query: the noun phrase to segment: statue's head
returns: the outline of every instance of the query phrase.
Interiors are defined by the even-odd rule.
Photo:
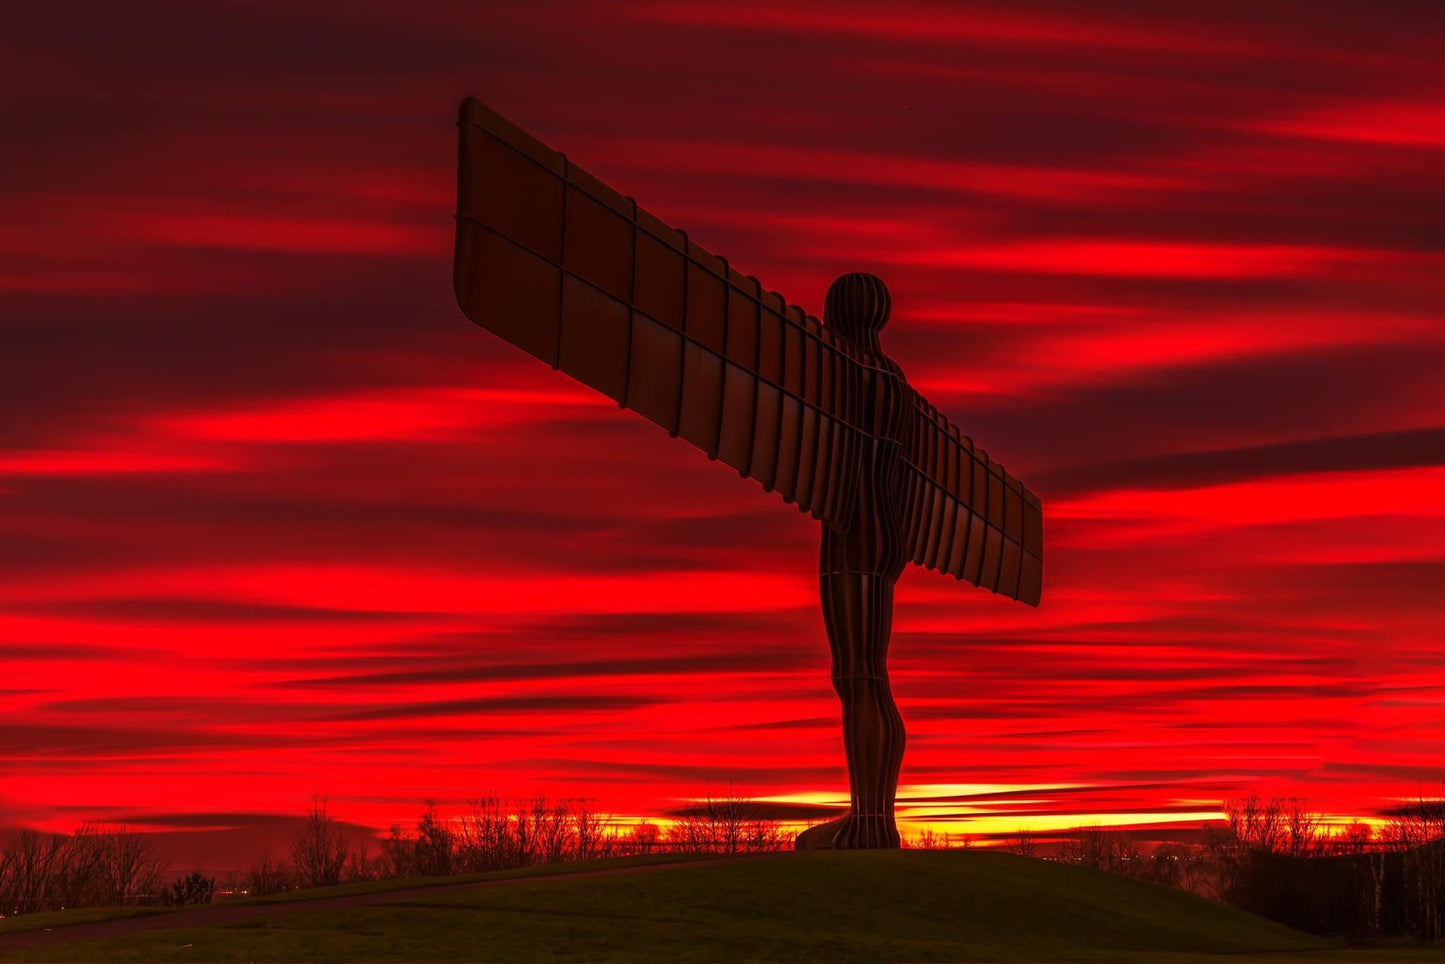
[[[839,276],[830,286],[825,297],[824,323],[827,327],[837,331],[845,337],[864,345],[875,345],[879,334],[888,322],[892,302],[882,279],[869,273],[853,272]]]

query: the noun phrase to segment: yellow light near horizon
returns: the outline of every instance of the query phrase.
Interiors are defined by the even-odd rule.
[[[898,795],[899,801],[924,797],[957,796],[990,796],[1008,793],[1052,791],[1086,789],[1096,786],[1095,784],[1081,783],[1009,784],[961,783],[945,783],[941,784],[916,784],[900,787]]]
[[[948,834],[956,846],[964,837],[975,838],[974,846],[1008,846],[1008,838],[1023,832],[1038,835],[1057,835],[1080,829],[1139,829],[1143,830],[1196,829],[1204,823],[1220,824],[1228,820],[1222,809],[1136,813],[992,814],[983,806],[907,806],[900,801],[897,816],[899,828],[906,838],[915,838],[929,830],[937,835]],[[624,833],[641,824],[652,824],[663,837],[680,819],[671,817],[620,813],[601,815],[608,826]],[[847,807],[848,799],[838,794],[802,793],[754,798],[763,801]],[[1332,814],[1320,816],[1320,827],[1335,833],[1357,820],[1370,826],[1373,834],[1390,825],[1389,818]],[[782,819],[771,821],[786,833],[799,832],[822,819]],[[1044,803],[1049,801],[1027,801],[1012,799],[1008,803]]]
[[[1058,805],[1061,801],[1049,791],[1089,788],[1095,784],[1011,784],[947,783],[910,785],[899,789],[897,823],[906,840],[915,840],[925,832],[948,836],[955,847],[966,837],[979,847],[1004,846],[1021,831],[1038,836],[1057,836],[1081,829],[1135,829],[1167,837],[1171,831],[1198,830],[1203,824],[1224,824],[1228,819],[1218,799],[1175,797],[1168,803],[1190,809],[1174,811],[1121,812],[1016,813],[1018,807]],[[845,792],[806,791],[749,798],[755,802],[812,806],[844,812],[850,800]],[[641,824],[651,824],[662,839],[681,819],[661,814],[616,813],[597,814],[608,828],[625,835]],[[1319,814],[1320,832],[1335,835],[1355,821],[1368,825],[1374,837],[1391,824],[1391,818],[1345,814]],[[778,819],[769,821],[785,834],[797,833],[826,819],[825,813],[810,819]],[[697,802],[691,797],[675,800],[680,806]],[[937,801],[936,797],[956,797],[958,801]],[[1030,796],[1001,796],[1028,792]]]
[[[1225,817],[1219,809],[1181,812],[1092,813],[1022,815],[1017,814],[972,816],[957,821],[937,822],[900,818],[900,827],[914,834],[930,830],[935,833],[947,832],[954,835],[1004,837],[1024,832],[1035,834],[1052,834],[1093,827],[1108,829],[1197,824],[1220,820]]]
[[[1085,789],[1094,785],[1074,783],[1018,784],[957,783],[915,784],[899,787],[897,802],[902,806],[913,800],[941,797],[984,797],[1025,792],[1046,793],[1050,791]],[[819,806],[844,807],[849,803],[848,794],[835,791],[809,791],[756,797],[758,801]],[[1025,802],[1010,797],[1010,802]]]
[[[1322,827],[1338,829],[1343,829],[1357,821],[1370,827],[1371,831],[1375,832],[1390,826],[1392,818],[1369,815],[1365,816],[1343,815],[1322,815],[1319,822]]]

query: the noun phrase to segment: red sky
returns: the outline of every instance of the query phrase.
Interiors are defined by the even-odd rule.
[[[1199,821],[1244,788],[1302,796],[1331,815],[1373,814],[1445,778],[1445,324],[1444,73],[1437,48],[1445,13],[1436,3],[1113,3],[878,4],[215,2],[9,3],[0,19],[0,351],[0,825],[227,826],[305,810],[318,792],[342,818],[377,827],[489,792],[587,795],[617,815],[660,814],[710,787],[811,804],[847,794],[816,581],[817,523],[464,320],[450,289],[456,102],[471,93],[815,315],[837,273],[871,269],[889,282],[896,312],[883,344],[922,392],[1044,499],[1048,540],[1044,604],[1037,611],[916,569],[901,581],[890,668],[908,729],[903,816],[979,833],[1105,821]]]

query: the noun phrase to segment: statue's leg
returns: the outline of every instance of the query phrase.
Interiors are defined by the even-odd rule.
[[[903,721],[892,696],[886,668],[887,647],[891,631],[894,588],[897,575],[855,571],[844,567],[859,562],[859,554],[838,543],[850,537],[825,530],[820,574],[823,609],[833,660],[833,685],[842,703],[844,745],[849,769],[851,808],[839,824],[831,845],[838,849],[897,848],[901,844],[893,814],[905,739]]]

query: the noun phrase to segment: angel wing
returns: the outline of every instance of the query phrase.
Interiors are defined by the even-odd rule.
[[[454,281],[459,305],[474,322],[644,416],[823,522],[837,526],[853,509],[862,456],[859,349],[694,242],[470,97],[461,104],[459,181]]]
[[[838,527],[853,514],[867,433],[861,407],[868,353],[669,226],[473,98],[462,101],[454,283],[459,304],[470,320],[637,412],[826,524]],[[1035,605],[1041,588],[1042,516],[1039,501],[912,389],[903,453],[906,499],[903,536],[915,563]]]

